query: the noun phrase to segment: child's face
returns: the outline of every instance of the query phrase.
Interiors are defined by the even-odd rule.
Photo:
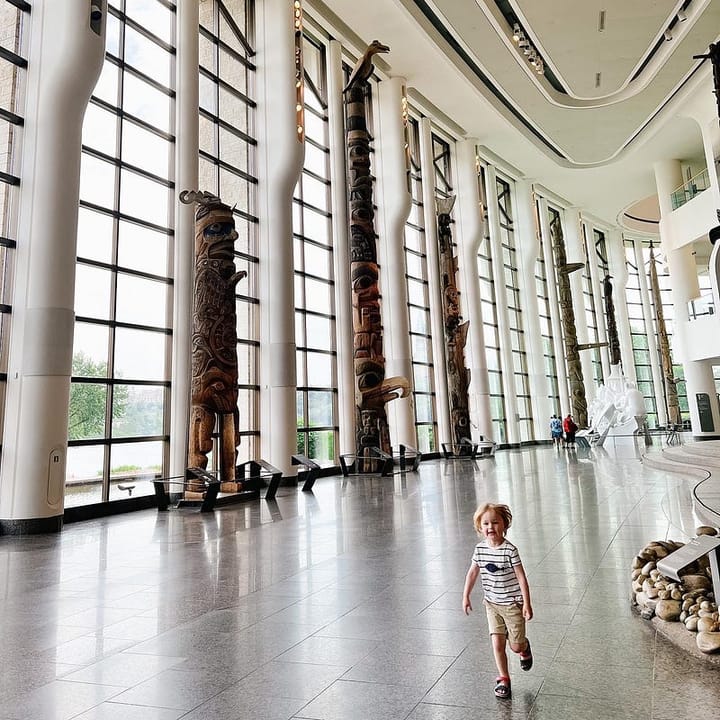
[[[480,521],[482,534],[492,543],[500,543],[504,538],[506,529],[504,521],[500,514],[493,510],[488,510],[481,516]]]

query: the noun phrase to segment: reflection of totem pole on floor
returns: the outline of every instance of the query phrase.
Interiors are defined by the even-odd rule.
[[[576,424],[582,428],[587,426],[587,405],[577,337],[569,274],[584,267],[584,263],[576,263],[568,264],[566,254],[563,234],[559,215],[556,215],[550,223],[550,231],[558,281],[558,291],[563,330],[572,407],[572,412]]]
[[[606,274],[603,280],[603,291],[606,319],[610,359],[611,366],[616,366],[621,364],[621,353],[616,321],[614,304],[612,296],[613,292],[613,287],[610,274]]]
[[[461,324],[459,301],[456,280],[458,261],[453,251],[451,224],[452,220],[450,214],[456,198],[454,196],[447,198],[436,198],[441,279],[443,295],[442,300],[446,345],[448,383],[450,402],[451,421],[454,442],[459,443],[463,437],[471,439],[468,392],[471,374],[465,365],[464,350],[469,325],[467,321]]]
[[[671,351],[665,321],[654,253],[651,244],[649,259],[650,283],[656,319],[659,350],[661,359],[669,424],[680,424],[680,413],[676,382],[674,375]]]
[[[385,404],[388,400],[408,395],[408,382],[403,378],[386,379],[380,306],[379,277],[373,203],[373,180],[370,170],[370,139],[366,119],[366,101],[369,91],[368,79],[373,72],[372,55],[390,50],[377,41],[373,41],[355,67],[344,91],[346,112],[347,134],[350,248],[354,343],[353,353],[356,382],[356,451],[359,457],[369,456],[373,447],[389,453],[391,449]],[[366,469],[358,460],[358,470]]]
[[[211,193],[183,191],[179,197],[182,203],[197,203],[195,223],[195,260],[192,335],[191,413],[189,435],[188,466],[206,469],[208,461],[207,455],[212,449],[212,435],[217,419],[220,433],[220,478],[223,483],[235,483],[236,450],[239,443],[237,335],[235,285],[246,275],[245,271],[235,272],[234,255],[234,242],[237,238],[232,209]]]

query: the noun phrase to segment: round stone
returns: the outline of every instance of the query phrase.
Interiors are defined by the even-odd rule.
[[[679,601],[666,599],[662,599],[657,604],[655,610],[656,615],[661,619],[667,621],[676,621],[679,619],[681,611],[681,605]]]
[[[699,650],[705,653],[714,653],[720,651],[720,632],[699,632],[696,639]]]

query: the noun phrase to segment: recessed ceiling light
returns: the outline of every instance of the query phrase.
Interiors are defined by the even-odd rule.
[[[669,42],[670,41],[674,38],[673,37],[671,32],[668,28],[664,33],[664,39]]]
[[[677,17],[680,22],[685,22],[687,19],[687,15],[683,10],[679,10],[677,13]]]

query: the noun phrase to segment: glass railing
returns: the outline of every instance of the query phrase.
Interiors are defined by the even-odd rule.
[[[673,192],[671,194],[671,201],[673,210],[679,208],[697,195],[710,187],[709,175],[707,169],[705,169],[687,181]]]
[[[714,314],[714,303],[711,291],[707,290],[707,295],[704,291],[700,298],[693,300],[688,303],[688,307],[689,319],[692,320],[701,317]]]

